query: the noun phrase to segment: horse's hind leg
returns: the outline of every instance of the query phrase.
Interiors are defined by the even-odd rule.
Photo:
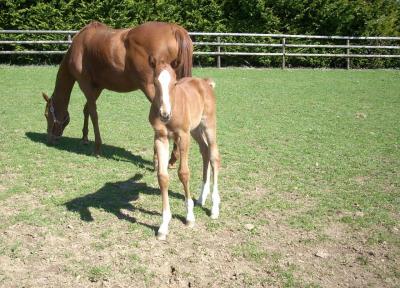
[[[192,136],[196,141],[198,143],[203,162],[203,180],[199,198],[197,199],[196,204],[202,206],[204,205],[208,195],[210,191],[210,157],[209,152],[208,145],[206,141],[205,136],[202,129],[198,127],[198,129],[192,131]]]
[[[88,122],[89,116],[88,103],[86,103],[83,110],[84,118],[84,122],[82,132],[83,134],[82,139],[84,145],[89,144],[88,135]]]
[[[171,156],[169,162],[168,168],[173,169],[171,168],[175,168],[175,164],[179,159],[180,157],[177,144],[174,141],[173,147],[173,151],[172,149]]]

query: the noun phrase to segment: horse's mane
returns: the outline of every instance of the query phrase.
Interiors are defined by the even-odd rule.
[[[81,29],[78,33],[74,35],[74,38],[86,30],[90,28],[101,28],[112,29],[105,24],[101,22],[93,20]]]
[[[185,77],[191,77],[192,75],[192,62],[193,46],[192,42],[188,33],[179,27],[178,26],[175,32],[175,36],[178,43],[179,50],[178,51],[177,61],[181,67],[178,72],[178,76],[177,74],[178,79]]]

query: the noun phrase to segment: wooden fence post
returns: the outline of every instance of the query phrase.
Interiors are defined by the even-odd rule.
[[[285,61],[285,52],[286,38],[283,37],[282,40],[282,69],[285,69],[286,64]]]
[[[68,41],[71,42],[72,40],[71,34],[68,34]],[[71,45],[71,43],[69,43],[68,46],[69,48]]]
[[[220,55],[218,55],[217,58],[217,67],[220,68],[221,68],[221,59]],[[218,45],[217,50],[219,54],[221,52],[221,46]],[[217,39],[218,44],[220,44],[221,38],[220,40],[220,36],[218,36]]]
[[[347,59],[347,68],[349,71],[350,67],[350,39],[347,39],[346,42],[346,44],[348,48],[346,49]]]

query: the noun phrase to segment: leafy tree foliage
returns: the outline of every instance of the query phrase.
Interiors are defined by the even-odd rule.
[[[277,33],[330,35],[371,36],[400,36],[400,1],[396,0],[191,0],[83,0],[0,0],[0,29],[25,29],[78,30],[94,19],[116,28],[129,27],[148,21],[165,21],[178,23],[190,31]],[[278,65],[279,59],[256,57],[236,59],[233,57],[224,59],[226,65]],[[26,56],[4,56],[0,58],[0,62],[22,63],[47,62],[58,62],[61,57],[47,55],[38,57]],[[306,59],[291,60],[293,65],[312,66],[328,65],[333,66],[341,66],[345,62],[332,59]],[[397,61],[387,60],[377,60],[378,67],[391,66]],[[215,60],[210,57],[203,57],[201,61],[205,64],[210,64]],[[10,46],[1,45],[0,49],[10,48]],[[363,60],[354,60],[362,66]],[[53,47],[53,49],[65,49],[65,47]],[[13,39],[20,39],[21,36],[15,35]],[[50,40],[56,36],[45,36]],[[229,39],[241,42],[240,39]],[[46,46],[41,48],[50,48]]]

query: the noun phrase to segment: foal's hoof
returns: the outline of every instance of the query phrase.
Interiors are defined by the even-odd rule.
[[[89,140],[87,139],[82,139],[82,144],[85,145],[89,145]]]
[[[195,225],[195,221],[191,221],[187,220],[186,221],[185,225],[189,228],[193,228]]]
[[[162,241],[166,241],[166,236],[168,235],[158,232],[156,237],[158,241],[159,240]]]
[[[168,166],[169,169],[175,169],[176,167],[175,163],[169,163]]]

